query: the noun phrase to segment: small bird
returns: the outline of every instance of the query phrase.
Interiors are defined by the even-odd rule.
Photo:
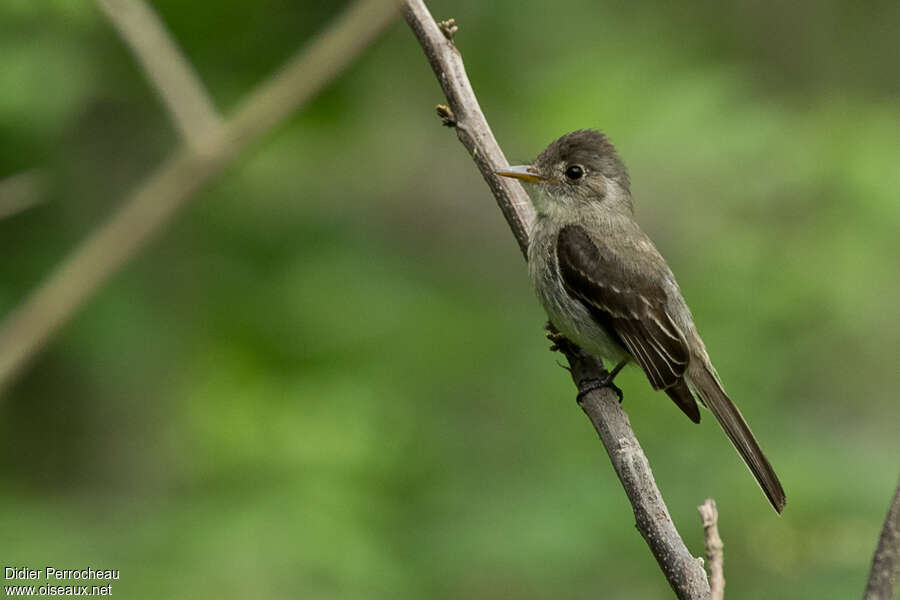
[[[565,336],[587,352],[616,365],[605,379],[591,382],[584,391],[610,386],[621,395],[612,380],[627,363],[637,362],[655,390],[663,390],[694,423],[701,421],[696,399],[712,412],[779,514],[787,503],[783,487],[739,410],[725,392],[669,265],[634,219],[629,176],[608,137],[597,130],[578,130],[553,141],[531,165],[509,167],[496,173],[534,184],[532,198],[537,214],[530,233],[528,252],[529,273],[552,324]]]

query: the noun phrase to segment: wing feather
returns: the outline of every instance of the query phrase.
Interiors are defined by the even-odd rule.
[[[626,263],[615,258],[610,248],[599,248],[584,228],[577,225],[568,225],[560,231],[557,241],[557,258],[561,276],[567,291],[587,306],[593,314],[602,316],[645,372],[654,389],[666,389],[681,383],[689,360],[689,350],[684,336],[666,310],[666,293],[661,280],[654,280],[648,273],[641,273],[636,269],[629,270]]]

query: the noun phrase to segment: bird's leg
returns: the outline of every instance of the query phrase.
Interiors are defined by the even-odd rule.
[[[608,375],[608,379],[612,382],[612,381],[618,374],[621,370],[628,362],[630,358],[624,358],[618,363]]]
[[[592,391],[604,388],[611,388],[616,394],[621,405],[623,398],[623,394],[621,389],[614,384],[614,379],[621,370],[627,363],[629,359],[626,358],[621,361],[603,378],[591,378],[580,381],[578,385],[579,391],[576,399],[580,405],[585,395]]]
[[[626,358],[619,362],[604,378],[587,378],[578,382],[578,389],[577,402],[580,404],[586,394],[592,391],[606,387],[612,389],[616,394],[621,404],[623,400],[623,394],[621,389],[613,383],[614,379],[630,359]],[[549,320],[544,328],[548,331],[547,338],[552,342],[551,351],[558,351],[570,358],[574,355],[580,355],[584,352],[556,328]],[[559,364],[564,368],[571,371],[569,367]]]

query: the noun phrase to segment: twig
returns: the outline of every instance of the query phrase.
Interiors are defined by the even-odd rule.
[[[444,22],[444,30],[440,29],[422,0],[404,1],[404,16],[423,49],[449,103],[449,108],[441,105],[436,108],[445,125],[455,126],[458,138],[469,152],[495,197],[499,207],[511,228],[523,254],[527,252],[528,232],[534,217],[534,211],[527,195],[519,184],[512,180],[496,176],[494,170],[508,166],[508,162],[495,139],[485,118],[466,74],[463,62],[448,32],[455,31],[455,21],[449,20]]]
[[[646,458],[614,393],[608,387],[584,394],[582,406],[600,436],[633,508],[637,526],[678,597],[682,599],[704,599],[709,597],[709,586],[701,562],[690,554],[677,532],[654,480]],[[512,180],[496,177],[495,171],[508,165],[485,119],[466,75],[462,59],[453,42],[434,20],[422,0],[404,0],[404,16],[423,49],[450,105],[438,109],[444,124],[454,125],[460,140],[470,153],[495,197],[523,253],[527,250],[529,227],[534,217],[532,206],[520,185]],[[606,373],[600,361],[572,347],[564,350],[569,362],[573,379],[577,383],[600,378]]]
[[[892,600],[895,596],[898,573],[900,569],[900,481],[898,481],[879,539],[874,555],[869,577],[864,595],[864,600]]]
[[[148,78],[152,82],[182,134],[189,144],[202,148],[209,135],[218,136],[223,126],[223,122],[204,86],[172,37],[154,10],[142,0],[96,0],[98,5],[131,49]]]
[[[0,180],[0,219],[10,217],[27,210],[40,203],[44,200],[43,193],[45,185],[45,173],[39,169],[32,169],[23,172],[8,176]]]
[[[717,527],[718,514],[715,502],[712,498],[708,498],[704,503],[698,507],[705,533],[705,541],[707,568],[709,572],[710,594],[710,600],[723,600],[725,583],[723,569],[723,552],[724,546]]]
[[[225,125],[223,136],[212,138],[200,149],[187,147],[177,152],[153,172],[128,195],[117,212],[90,234],[24,302],[7,317],[0,327],[0,392],[61,325],[65,323],[98,288],[141,249],[191,195],[227,166],[246,145],[258,139],[321,90],[372,42],[396,15],[396,4],[391,0],[360,0],[339,17],[269,80],[258,87]]]

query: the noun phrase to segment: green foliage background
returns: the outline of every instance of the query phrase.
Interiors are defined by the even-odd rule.
[[[121,568],[118,597],[475,598],[669,598],[670,592],[633,524],[631,511],[595,434],[575,404],[572,385],[543,340],[543,319],[517,249],[486,187],[452,132],[440,127],[432,109],[443,97],[412,34],[399,21],[339,81],[200,193],[157,241],[98,294],[0,401],[0,558],[5,565]],[[711,495],[719,502],[729,598],[843,598],[861,595],[877,534],[898,474],[900,358],[900,142],[900,4],[838,2],[538,2],[431,2],[435,16],[458,18],[457,41],[486,114],[511,160],[526,161],[558,135],[583,126],[606,130],[630,167],[639,220],[671,263],[720,372],[769,454],[789,493],[787,511],[778,519],[711,418],[694,427],[634,369],[622,376],[625,404],[677,524],[695,554],[702,554],[702,532],[695,506]],[[0,14],[0,177],[40,166],[49,176],[46,203],[0,223],[0,308],[5,314],[178,143],[167,117],[130,55],[91,2],[3,0]],[[154,2],[226,112],[339,10],[325,2]]]

